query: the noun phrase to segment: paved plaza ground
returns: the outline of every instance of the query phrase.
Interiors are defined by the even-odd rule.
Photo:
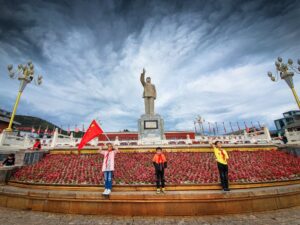
[[[265,212],[217,216],[186,217],[128,217],[106,216],[88,216],[65,214],[38,212],[19,210],[4,208],[0,207],[0,224],[5,225],[71,225],[112,225],[116,224],[123,225],[139,225],[162,224],[194,225],[198,224],[203,225],[217,224],[224,225],[230,224],[237,225],[274,225],[272,224],[300,225],[300,207],[291,208]]]

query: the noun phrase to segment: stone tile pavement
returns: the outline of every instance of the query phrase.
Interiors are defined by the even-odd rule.
[[[149,225],[153,224],[158,225],[198,225],[196,224],[205,225],[257,225],[300,225],[300,206],[292,208],[256,213],[234,214],[233,215],[190,217],[130,217],[108,216],[99,216],[91,215],[85,216],[81,215],[63,214],[29,211],[11,209],[0,207],[0,224],[3,225],[118,225]]]

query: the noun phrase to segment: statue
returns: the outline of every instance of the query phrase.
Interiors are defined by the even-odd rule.
[[[156,98],[156,91],[155,87],[151,82],[151,78],[149,77],[146,78],[146,82],[145,79],[145,70],[144,68],[142,74],[141,72],[140,80],[144,88],[143,96],[145,104],[145,114],[148,115],[154,115],[154,101]]]
[[[144,68],[140,76],[140,80],[143,86],[144,90],[143,95],[145,106],[145,112],[140,118],[138,121],[139,139],[140,140],[142,144],[161,144],[163,139],[164,131],[164,121],[160,115],[159,114],[155,114],[154,107],[154,102],[156,98],[157,95],[155,86],[151,83],[151,78],[147,77],[145,81],[145,74],[146,72]]]

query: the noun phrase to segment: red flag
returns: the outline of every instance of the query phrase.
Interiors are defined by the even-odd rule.
[[[95,120],[93,120],[86,132],[81,140],[80,144],[78,146],[78,150],[82,149],[85,145],[87,143],[91,140],[103,133],[103,131],[100,126],[99,126]]]
[[[47,135],[48,131],[48,125],[44,131],[44,134]]]
[[[244,120],[245,129],[248,134],[250,131],[250,130],[247,126],[245,121]]]
[[[78,133],[79,131],[79,127],[78,129],[77,125],[75,125],[75,133]]]

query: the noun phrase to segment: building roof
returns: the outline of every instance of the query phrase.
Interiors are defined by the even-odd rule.
[[[9,117],[11,117],[11,112],[7,111],[3,109],[0,109],[0,116]]]
[[[0,121],[4,122],[9,123],[10,119],[10,118],[5,117],[1,116],[0,117]],[[21,125],[21,123],[14,121],[13,120],[13,124],[17,125]]]

